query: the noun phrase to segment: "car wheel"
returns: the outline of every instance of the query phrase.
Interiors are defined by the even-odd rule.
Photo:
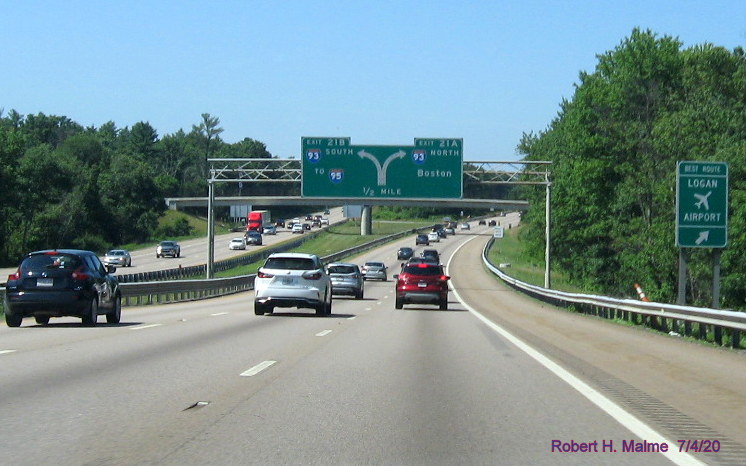
[[[114,301],[113,308],[110,312],[106,314],[107,323],[112,324],[116,324],[120,323],[121,317],[121,296],[117,295]]]
[[[360,300],[363,299],[364,295],[364,290],[361,289],[356,295],[356,299]]]
[[[448,306],[448,300],[446,299],[442,299],[439,306],[440,310],[447,310]]]
[[[18,315],[9,313],[6,306],[5,317],[6,325],[9,327],[20,327],[22,322],[23,316],[19,314]]]
[[[160,258],[160,255],[158,254],[156,254],[156,258]]]
[[[36,323],[42,325],[46,325],[48,324],[50,320],[50,316],[46,315],[34,315]]]
[[[91,300],[87,310],[86,310],[84,315],[82,317],[82,325],[88,327],[92,327],[96,325],[98,317],[98,301],[95,295]]]
[[[265,309],[264,305],[255,300],[254,305],[255,316],[256,315],[264,315],[265,313]]]
[[[331,315],[332,313],[332,300],[331,298],[327,304],[326,303],[325,310],[325,314],[327,315]]]
[[[177,252],[176,257],[179,258],[180,258],[180,252],[181,251]]]
[[[397,297],[395,301],[395,308],[398,309],[402,309],[403,307],[403,301],[402,299]]]
[[[323,316],[325,313],[326,307],[326,303],[324,302],[321,303],[316,305],[315,310],[317,316]]]

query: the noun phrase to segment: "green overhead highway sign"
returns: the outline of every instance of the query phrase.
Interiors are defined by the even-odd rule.
[[[677,165],[677,213],[676,246],[684,248],[724,248],[727,244],[728,208],[728,164],[723,162],[680,161]]]
[[[302,137],[302,197],[365,198],[429,198],[448,199],[461,198],[463,194],[463,138],[416,138],[413,145],[392,146],[388,145],[352,145],[349,137]]]

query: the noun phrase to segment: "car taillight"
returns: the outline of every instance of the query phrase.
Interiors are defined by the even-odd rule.
[[[15,273],[9,275],[7,279],[8,281],[21,279],[20,278],[20,269],[17,269]]]
[[[257,277],[260,278],[273,278],[274,276],[275,275],[263,272],[260,270],[259,272],[258,270]]]
[[[449,280],[450,278],[450,277],[443,275],[439,277],[440,281],[444,281],[444,282]]]
[[[72,277],[74,280],[78,280],[83,281],[89,279],[90,277],[89,275],[83,272],[83,268],[82,266],[72,272]]]
[[[321,278],[322,277],[322,273],[318,271],[313,271],[315,272],[307,272],[303,273],[302,277],[309,280],[317,280]]]

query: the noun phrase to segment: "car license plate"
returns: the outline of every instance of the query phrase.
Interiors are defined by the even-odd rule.
[[[427,283],[425,282],[419,282],[418,285],[420,288],[424,288],[427,287]]]
[[[52,287],[53,285],[53,278],[37,278],[37,286],[40,287]]]
[[[282,285],[293,285],[295,282],[295,278],[293,277],[282,277],[281,281]]]

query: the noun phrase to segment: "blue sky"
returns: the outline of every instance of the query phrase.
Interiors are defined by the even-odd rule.
[[[544,130],[557,114],[562,98],[571,98],[579,73],[595,69],[596,56],[614,48],[637,27],[678,38],[687,47],[707,42],[730,49],[746,45],[746,0],[682,1],[472,1],[255,1],[26,1],[0,0],[0,110],[64,115],[81,124],[98,126],[110,120],[123,127],[147,120],[162,136],[199,123],[203,112],[220,118],[223,140],[233,143],[248,137],[264,142],[273,156],[299,158],[301,136],[346,136],[359,145],[412,144],[415,137],[464,138],[464,161],[518,160],[515,148],[524,132]]]

